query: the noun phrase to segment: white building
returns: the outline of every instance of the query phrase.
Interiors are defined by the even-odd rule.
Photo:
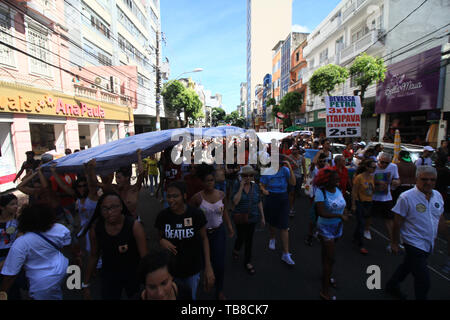
[[[449,23],[450,1],[431,0],[422,5],[423,1],[415,0],[343,0],[338,5],[311,33],[308,37],[304,53],[309,67],[304,71],[303,79],[304,83],[308,82],[315,70],[322,66],[329,64],[335,64],[349,68],[357,56],[363,52],[376,57],[383,57],[387,66],[448,42],[448,37],[441,37],[449,30],[441,28]],[[362,139],[369,139],[378,133],[379,140],[381,141],[393,118],[386,114],[363,119],[362,128]],[[325,106],[323,97],[313,96],[308,89],[307,104],[307,122],[322,121],[325,126]],[[331,94],[335,95],[354,95],[358,89],[352,79],[348,79],[345,83],[337,87]],[[377,84],[373,84],[367,90],[365,94],[364,107],[374,109],[376,97]],[[441,118],[441,129],[444,124]],[[446,106],[444,102],[443,108],[445,112]],[[440,129],[440,137],[444,134]],[[426,116],[420,115],[421,119]],[[415,124],[419,127],[424,125]]]

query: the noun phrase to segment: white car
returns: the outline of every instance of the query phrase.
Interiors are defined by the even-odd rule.
[[[407,144],[403,144],[403,142],[400,146],[401,150],[408,151],[410,154],[411,159],[413,163],[420,157],[423,152],[423,150],[424,146],[419,145]],[[364,153],[367,149],[371,148],[375,148],[374,147],[379,144],[383,145],[383,152],[385,152],[393,156],[394,156],[394,144],[392,143],[378,142],[369,142],[365,148],[364,149]],[[356,157],[354,159],[354,163],[357,167],[358,166],[361,160]]]

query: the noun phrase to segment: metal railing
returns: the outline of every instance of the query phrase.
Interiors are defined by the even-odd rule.
[[[97,89],[90,88],[82,86],[76,85],[74,85],[74,91],[75,95],[92,99],[96,99],[96,97]]]
[[[377,41],[378,37],[378,29],[375,29],[370,32],[364,36],[363,37],[342,50],[340,54],[340,61],[344,61],[353,57],[362,52],[375,42]]]

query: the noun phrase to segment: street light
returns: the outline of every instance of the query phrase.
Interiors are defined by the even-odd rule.
[[[189,73],[193,73],[202,72],[203,70],[203,68],[197,68],[191,71],[187,71],[180,74],[180,75],[175,78],[176,80],[180,79],[181,75]]]

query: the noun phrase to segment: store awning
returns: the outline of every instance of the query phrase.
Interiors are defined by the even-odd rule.
[[[315,128],[320,127],[324,127],[326,126],[326,122],[325,119],[321,119],[311,122],[305,124],[304,127],[313,127]]]

